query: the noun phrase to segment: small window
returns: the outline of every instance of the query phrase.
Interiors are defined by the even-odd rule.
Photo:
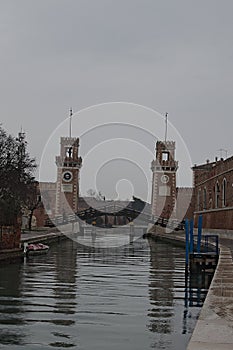
[[[204,188],[203,195],[203,209],[206,210],[207,208],[207,193],[206,188]]]
[[[223,194],[222,202],[222,206],[225,207],[226,207],[226,192],[227,182],[225,178],[224,179],[222,185],[222,196]]]
[[[219,208],[220,191],[219,183],[217,182],[215,186],[215,207],[218,208]]]
[[[167,152],[163,152],[162,155],[162,161],[168,161],[169,159],[169,153]]]
[[[201,209],[201,189],[198,190],[197,199],[197,210],[200,211]]]

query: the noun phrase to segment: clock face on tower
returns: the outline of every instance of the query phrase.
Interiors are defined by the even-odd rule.
[[[64,173],[63,171],[62,179],[63,177],[63,181],[68,182],[72,181],[73,175],[70,171],[65,171]]]
[[[169,182],[169,176],[167,175],[162,175],[161,178],[161,182],[165,184]]]

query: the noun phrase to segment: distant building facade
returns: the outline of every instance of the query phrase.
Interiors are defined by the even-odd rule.
[[[194,176],[194,193],[195,203],[194,214],[196,223],[199,215],[203,215],[203,227],[207,229],[212,229],[233,230],[233,157],[225,159],[215,160],[215,162],[211,162],[207,161],[206,164],[196,165],[192,168]]]

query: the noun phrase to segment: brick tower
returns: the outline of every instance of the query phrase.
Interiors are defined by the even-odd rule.
[[[176,205],[176,174],[178,167],[178,163],[175,159],[175,141],[157,141],[156,146],[156,159],[152,161],[151,165],[151,169],[153,173],[152,186],[152,215],[158,216],[169,219]]]
[[[82,159],[78,156],[79,142],[79,138],[69,137],[61,137],[60,142],[60,155],[56,157],[57,172],[56,195],[56,215],[66,215],[70,213],[76,212],[78,208],[79,184],[79,173],[82,163]]]

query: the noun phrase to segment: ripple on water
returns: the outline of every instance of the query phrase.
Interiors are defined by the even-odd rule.
[[[31,349],[72,348],[86,350],[112,350],[121,348],[125,350],[147,350],[152,349],[181,350],[185,349],[199,313],[199,308],[190,308],[185,300],[187,293],[187,287],[184,272],[184,254],[183,250],[164,243],[151,243],[152,255],[147,240],[140,240],[129,246],[112,249],[96,249],[84,247],[71,241],[66,241],[52,247],[48,255],[33,258],[22,264],[13,264],[0,269],[0,345],[5,349]]]

